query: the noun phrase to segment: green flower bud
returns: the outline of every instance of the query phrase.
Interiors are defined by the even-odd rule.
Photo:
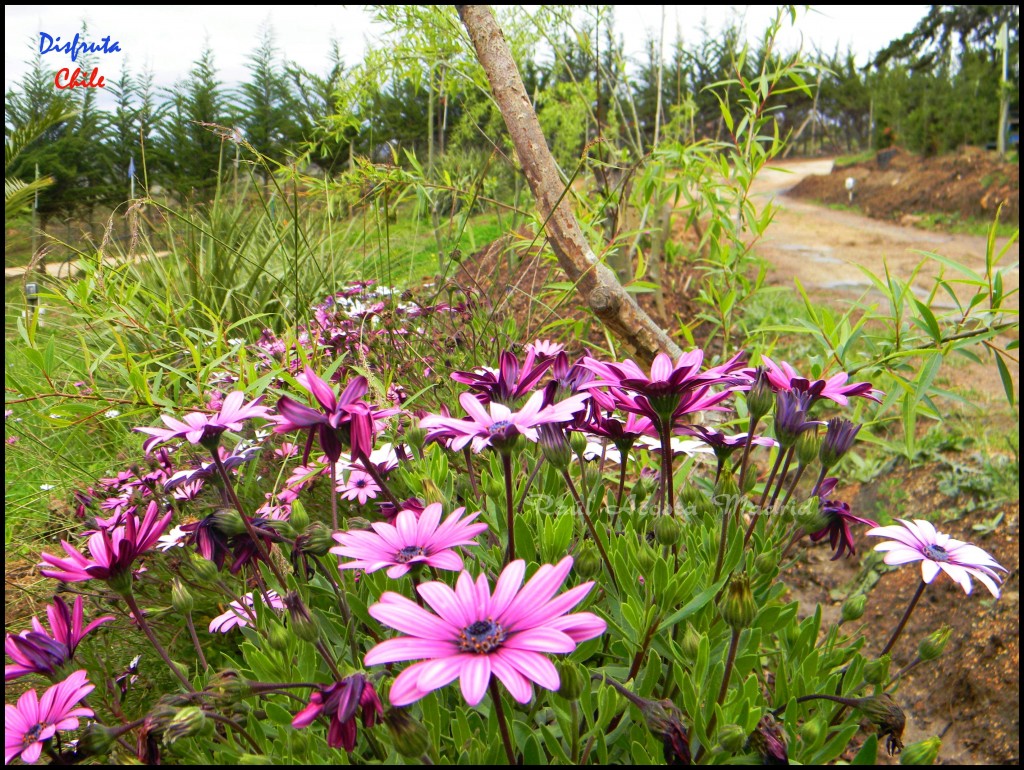
[[[171,600],[173,608],[178,612],[186,614],[192,611],[194,603],[193,597],[184,585],[178,578],[173,578],[171,588]]]
[[[600,572],[602,564],[600,555],[594,545],[591,541],[584,541],[581,545],[574,561],[573,568],[582,578],[590,578],[596,575]]]
[[[850,597],[842,606],[841,611],[841,618],[842,622],[849,622],[858,620],[864,615],[867,597],[866,594],[860,593]]]
[[[193,554],[189,562],[190,569],[198,584],[204,585],[216,582],[219,571],[215,563],[197,554]]]
[[[297,499],[291,502],[291,512],[289,520],[295,531],[300,532],[304,530],[309,524],[310,519],[308,513],[300,500]]]
[[[809,746],[815,745],[824,733],[827,727],[820,718],[816,716],[803,724],[800,729],[800,734],[802,742]]]
[[[417,452],[421,452],[426,438],[426,431],[418,426],[411,426],[406,428],[405,433],[405,438],[408,444]]]
[[[271,647],[276,650],[283,651],[287,649],[291,636],[290,632],[282,625],[275,623],[270,628],[268,634],[268,642]]]
[[[213,527],[222,534],[231,537],[240,536],[247,531],[243,519],[237,510],[224,508],[217,511],[213,514]]]
[[[252,689],[248,681],[241,676],[238,671],[231,669],[224,669],[213,676],[206,688],[207,692],[219,699],[231,702],[237,701],[252,694]]]
[[[304,550],[309,554],[320,557],[326,556],[331,548],[338,544],[333,538],[333,534],[330,528],[321,522],[313,522],[306,530],[304,537]],[[351,526],[351,519],[348,524]]]
[[[422,482],[423,493],[422,498],[427,504],[440,503],[444,503],[444,497],[439,487],[430,479],[424,479]]]
[[[760,553],[754,560],[753,564],[753,568],[756,575],[761,576],[769,575],[773,573],[777,567],[778,562],[776,552],[772,550]]]
[[[284,598],[285,605],[288,610],[291,628],[297,637],[308,642],[315,642],[319,637],[319,630],[316,621],[310,614],[307,608],[297,593],[291,590]]]
[[[574,431],[569,434],[569,445],[573,453],[577,456],[582,455],[586,449],[587,439],[585,435],[577,431]]]
[[[503,483],[489,473],[483,473],[481,479],[481,483],[483,490],[487,497],[496,500],[500,500],[504,501],[504,488]]]
[[[891,662],[891,656],[887,654],[867,663],[864,670],[864,678],[869,684],[876,685],[882,685],[888,682]]]
[[[736,498],[739,494],[739,488],[735,478],[735,475],[727,465],[722,471],[715,488],[715,496],[714,503],[716,508],[720,511],[731,511],[735,504]]]
[[[754,384],[747,393],[746,400],[747,410],[751,420],[756,422],[770,412],[774,404],[774,398],[772,390],[764,371],[759,366]]]
[[[903,751],[900,760],[901,765],[935,765],[942,743],[941,739],[937,737],[933,737],[908,745]]]
[[[924,638],[919,645],[918,654],[922,661],[929,661],[934,660],[941,656],[949,640],[952,630],[948,625],[943,627]]]
[[[819,497],[813,496],[799,506],[796,513],[796,522],[805,533],[813,533],[818,532],[825,528],[829,525],[829,518],[823,513],[821,502]]]
[[[751,590],[749,576],[745,573],[738,573],[733,575],[727,587],[726,592],[719,606],[722,617],[731,628],[736,631],[749,627],[753,621],[756,614],[756,608]]]
[[[753,490],[756,485],[759,473],[757,466],[753,463],[749,463],[743,477],[740,481],[740,486],[741,490],[744,495],[749,494]]]
[[[675,517],[670,515],[664,515],[657,518],[654,528],[655,538],[658,543],[665,546],[671,546],[677,544],[681,533],[681,526]]]
[[[585,682],[584,675],[578,665],[569,660],[561,659],[555,664],[559,674],[560,684],[557,694],[561,697],[571,701],[579,698],[583,690]]]
[[[724,751],[731,754],[735,754],[742,751],[747,739],[747,734],[742,726],[735,724],[726,724],[721,727],[718,732],[718,740],[719,744]]]
[[[78,747],[78,753],[84,756],[93,756],[106,757],[117,740],[118,731],[95,722],[91,722],[86,728]]]
[[[809,465],[817,459],[821,445],[821,438],[815,429],[810,429],[800,434],[796,444],[796,458],[799,466],[802,467]]]
[[[698,655],[701,641],[701,635],[695,630],[693,626],[687,626],[686,630],[680,643],[680,649],[685,660],[689,662],[695,661]]]
[[[840,616],[844,624],[853,621],[858,621],[864,614],[864,608],[867,603],[867,594],[855,594],[843,603],[843,607],[840,611]]]
[[[394,749],[403,756],[410,759],[418,759],[426,754],[430,747],[430,741],[428,733],[425,727],[411,716],[406,709],[391,707],[384,716],[383,720],[392,737]]]
[[[641,574],[646,575],[653,567],[657,558],[657,555],[652,548],[642,542],[637,553],[637,561],[640,568]]]
[[[171,744],[183,738],[199,735],[212,726],[203,709],[197,706],[188,706],[179,709],[164,729],[164,744]]]

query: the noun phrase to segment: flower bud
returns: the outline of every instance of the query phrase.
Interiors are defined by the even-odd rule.
[[[756,608],[750,586],[749,576],[745,573],[738,573],[733,575],[727,587],[725,595],[720,603],[720,611],[723,618],[730,627],[736,631],[749,627],[752,623],[756,614]]]
[[[903,711],[890,695],[884,693],[880,695],[861,699],[858,707],[872,722],[876,726],[880,737],[886,737],[886,747],[890,757],[903,750],[902,736],[906,722],[905,716]]]
[[[238,671],[229,668],[218,672],[213,676],[206,687],[206,691],[217,698],[229,701],[235,701],[252,695],[252,689],[248,681],[241,676]]]
[[[291,628],[297,637],[308,642],[315,642],[319,636],[319,631],[316,622],[299,596],[296,592],[290,591],[284,598],[284,603],[288,610]]]
[[[825,437],[820,448],[820,458],[822,465],[826,468],[830,468],[837,464],[853,445],[861,426],[843,418],[833,418],[827,422]]]
[[[829,526],[830,522],[829,517],[824,511],[821,499],[815,496],[812,496],[798,507],[795,518],[796,522],[805,533],[813,533],[818,532]]]
[[[282,625],[275,623],[270,627],[268,634],[268,642],[271,647],[276,650],[282,651],[287,649],[291,636],[289,631]]]
[[[758,467],[753,463],[749,463],[745,473],[740,481],[740,489],[744,495],[751,493],[756,485],[758,477]]]
[[[883,685],[888,681],[891,662],[891,656],[887,654],[875,660],[867,662],[864,669],[864,678],[867,683],[874,685]]]
[[[164,729],[164,744],[171,744],[180,739],[201,734],[208,728],[212,727],[203,709],[197,706],[186,706],[178,710]]]
[[[949,640],[952,630],[948,625],[943,627],[927,636],[919,643],[918,654],[922,661],[929,661],[934,660],[941,656]]]
[[[504,500],[504,488],[502,483],[494,476],[489,473],[483,473],[481,479],[481,483],[483,490],[487,497],[497,500]]]
[[[814,746],[828,727],[817,716],[803,723],[800,729],[800,734],[802,742],[809,746]]]
[[[306,530],[304,534],[304,550],[308,553],[315,556],[320,557],[326,556],[331,548],[338,544],[333,540],[333,534],[330,528],[321,522],[313,522]],[[352,520],[350,518],[349,523],[351,529]]]
[[[190,559],[189,564],[192,573],[198,583],[202,585],[213,583],[217,578],[219,571],[215,563],[197,554],[193,554]]]
[[[569,445],[572,451],[576,456],[580,456],[586,451],[587,439],[585,435],[577,431],[574,431],[569,434]]]
[[[393,707],[384,715],[383,720],[391,735],[395,750],[404,757],[411,759],[418,759],[426,754],[430,746],[430,740],[426,728],[418,721],[413,718],[406,709]]]
[[[440,503],[444,503],[444,497],[440,489],[434,481],[428,478],[422,480],[422,485],[423,493],[422,498],[427,504]]]
[[[778,562],[776,552],[773,550],[760,553],[754,560],[753,565],[754,572],[759,576],[769,575],[773,573],[777,566]]]
[[[686,661],[691,662],[695,661],[699,653],[701,639],[701,635],[690,625],[688,625],[680,643],[680,648],[683,656]]]
[[[217,532],[229,537],[237,537],[247,532],[244,521],[238,511],[232,509],[224,508],[216,511],[212,516],[213,526]]]
[[[560,682],[557,694],[561,697],[571,701],[578,699],[582,693],[585,681],[584,676],[577,664],[565,659],[561,659],[556,664]]]
[[[590,578],[598,574],[601,569],[601,559],[600,555],[592,542],[588,540],[582,543],[574,562],[573,567],[574,571],[579,574],[581,578]]]
[[[193,597],[184,585],[178,578],[173,578],[171,586],[171,598],[172,606],[177,612],[186,614],[192,611],[194,604]]]
[[[657,559],[657,555],[652,548],[645,543],[642,543],[637,553],[637,560],[641,573],[645,575],[649,573],[653,567]]]
[[[796,444],[796,457],[799,467],[807,466],[814,462],[818,457],[822,441],[816,430],[808,430],[799,435]]]
[[[867,597],[866,594],[859,593],[847,599],[841,607],[841,618],[842,622],[849,622],[858,620],[864,615]]]
[[[422,449],[426,438],[426,431],[418,426],[408,426],[405,431],[405,438],[408,444],[418,453],[422,453]]]
[[[765,371],[762,367],[757,367],[754,382],[747,394],[746,401],[748,414],[753,423],[758,421],[771,411],[774,401],[773,393]]]
[[[289,517],[289,521],[297,532],[303,531],[309,524],[310,519],[307,511],[302,503],[299,499],[294,499],[291,504],[291,512]]]
[[[677,545],[681,532],[681,527],[677,519],[673,516],[667,515],[657,517],[654,528],[655,538],[658,543],[665,546]]]
[[[80,740],[78,747],[78,754],[84,757],[96,756],[106,758],[116,741],[118,731],[95,722],[90,722]]]
[[[937,737],[933,737],[908,745],[903,751],[900,758],[901,765],[932,765],[936,762],[942,743],[941,739]]]
[[[739,488],[735,478],[735,475],[727,465],[720,475],[715,490],[715,497],[714,504],[719,511],[730,512],[739,494]]]
[[[728,753],[733,754],[740,752],[743,748],[747,737],[746,733],[741,725],[733,724],[725,724],[718,732],[718,740],[722,749]]]

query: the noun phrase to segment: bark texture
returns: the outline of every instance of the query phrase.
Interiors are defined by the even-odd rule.
[[[489,7],[481,5],[457,5],[457,10],[475,48],[477,56],[487,75],[494,97],[509,131],[519,159],[536,201],[540,215],[546,222],[546,231],[560,265],[596,316],[638,357],[649,362],[661,351],[677,358],[682,351],[625,290],[611,270],[600,262],[585,238],[566,197],[557,166],[548,148],[540,126],[507,43]]]

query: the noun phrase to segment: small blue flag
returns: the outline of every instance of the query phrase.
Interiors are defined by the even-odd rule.
[[[129,180],[133,178],[135,174],[134,158],[131,156],[130,161],[128,168],[128,174]]]

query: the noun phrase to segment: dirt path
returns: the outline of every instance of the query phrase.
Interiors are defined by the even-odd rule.
[[[872,286],[857,266],[861,265],[881,276],[886,263],[894,275],[907,280],[925,257],[920,252],[931,251],[964,263],[976,270],[984,270],[986,245],[984,237],[929,231],[864,217],[852,212],[834,210],[788,197],[784,193],[809,175],[830,173],[832,160],[782,161],[759,175],[754,187],[754,195],[760,205],[774,199],[779,209],[765,237],[757,246],[758,253],[773,265],[768,278],[775,285],[791,285],[794,276],[820,299],[857,299]],[[914,282],[914,292],[921,297],[927,296],[934,277],[943,266],[934,260],[928,260]],[[1015,263],[1019,258],[1019,243],[1014,243],[1002,264]],[[1019,270],[1013,269],[1006,289],[1016,289],[1019,284]],[[938,297],[938,307],[956,307],[950,297]],[[947,267],[947,278],[953,277]]]
[[[868,218],[849,211],[834,210],[784,195],[807,175],[830,173],[832,160],[781,161],[760,174],[754,186],[754,197],[760,207],[772,199],[778,206],[775,218],[754,250],[770,263],[767,282],[771,285],[793,287],[795,277],[816,300],[840,309],[861,298],[869,302],[883,302],[883,295],[875,289],[858,266],[862,266],[881,276],[886,264],[894,276],[907,280],[913,278],[913,291],[920,298],[926,298],[933,287],[933,279],[944,268],[947,280],[963,277],[919,252],[935,252],[983,272],[985,263],[986,241],[985,237],[929,231]],[[992,398],[1003,399],[1002,387],[994,366],[973,367],[958,370],[957,379]],[[944,292],[935,298],[934,307],[953,310],[957,305]],[[1019,288],[1019,269],[1015,268],[1006,275],[1006,291]],[[1019,241],[1011,247],[1001,264],[1013,264],[1019,260]],[[1015,295],[1007,303],[1015,308],[1019,307],[1019,298]],[[958,297],[969,296],[969,289],[960,289]],[[924,259],[924,265],[913,275]],[[1019,382],[1018,368],[1014,373]]]

